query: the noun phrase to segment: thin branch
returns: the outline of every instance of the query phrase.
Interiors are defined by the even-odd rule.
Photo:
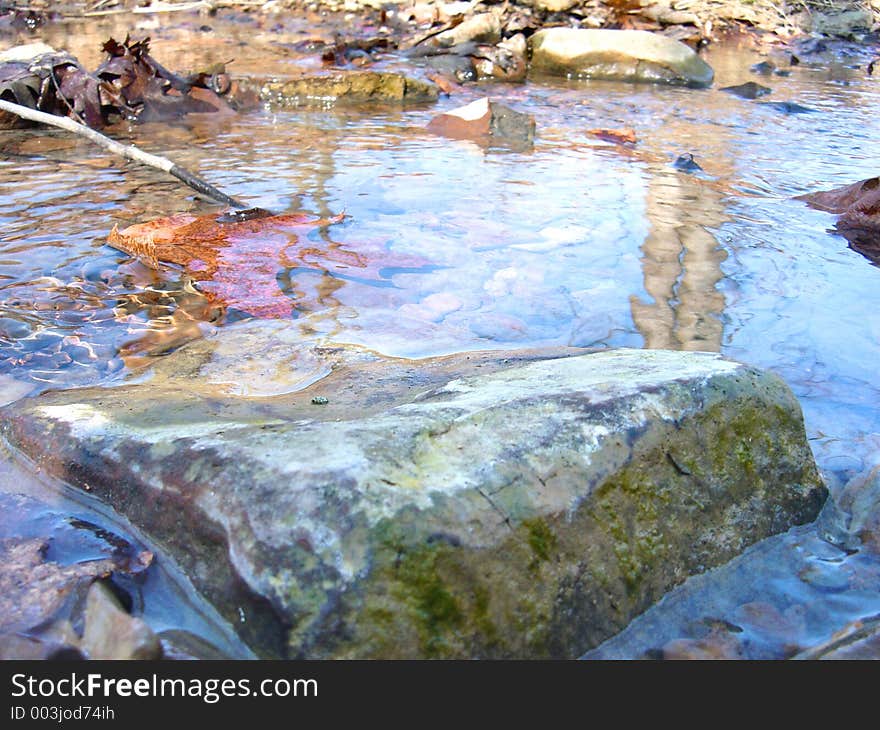
[[[0,109],[28,120],[57,127],[81,136],[106,149],[120,156],[169,173],[200,193],[234,208],[244,209],[248,206],[229,196],[187,170],[175,164],[169,159],[145,152],[133,145],[124,145],[94,130],[67,117],[49,114],[0,99]]]

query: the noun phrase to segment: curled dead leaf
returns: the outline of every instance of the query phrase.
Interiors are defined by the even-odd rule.
[[[851,248],[875,263],[880,263],[880,176],[839,188],[796,196],[796,199],[804,201],[812,208],[837,214],[836,231],[846,238]]]
[[[636,133],[631,127],[617,129],[599,128],[587,130],[587,134],[606,141],[618,144],[634,145],[637,141]]]

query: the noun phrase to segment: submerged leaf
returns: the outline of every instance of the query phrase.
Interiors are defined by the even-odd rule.
[[[612,129],[600,128],[587,130],[587,134],[596,137],[605,141],[612,142],[616,144],[634,145],[637,141],[636,132],[631,128],[627,127],[619,129]]]
[[[270,215],[237,221],[234,216],[177,214],[169,217],[131,226],[121,231],[114,227],[107,239],[110,245],[138,257],[156,269],[162,263],[179,264],[199,285],[199,289],[213,302],[237,309],[256,317],[290,317],[298,303],[279,288],[278,275],[285,270],[304,269],[360,279],[380,280],[384,278],[382,270],[388,267],[423,267],[427,262],[419,257],[392,253],[384,247],[366,246],[353,250],[331,241],[300,239],[310,232],[344,220],[342,215],[327,219],[314,218],[303,214]]]

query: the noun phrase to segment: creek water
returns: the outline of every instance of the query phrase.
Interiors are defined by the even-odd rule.
[[[788,75],[757,76],[748,69],[764,57],[747,45],[713,45],[703,55],[717,73],[710,90],[555,79],[469,85],[431,105],[258,110],[235,116],[115,127],[112,135],[171,158],[234,196],[273,211],[304,211],[325,217],[344,211],[346,219],[308,235],[353,252],[365,247],[424,261],[420,266],[390,264],[372,279],[280,264],[270,277],[291,302],[290,328],[313,334],[317,325],[329,340],[361,344],[391,356],[424,357],[458,351],[559,345],[710,350],[780,374],[800,399],[814,456],[833,490],[880,460],[878,268],[829,231],[834,216],[807,208],[795,195],[837,187],[876,175],[880,77],[866,75],[867,50],[844,48],[810,56],[789,68],[787,55],[770,56]],[[35,395],[46,389],[120,382],[190,340],[215,332],[245,315],[216,312],[173,266],[153,272],[105,243],[111,228],[183,211],[212,212],[218,209],[160,173],[106,157],[87,143],[52,131],[16,132],[0,138],[0,403]],[[169,68],[187,70],[234,57],[233,73],[280,76],[318,61],[293,50],[309,31],[294,24],[272,31],[253,20],[143,28],[154,37],[153,55]],[[765,548],[749,571],[730,571],[726,586],[704,588],[703,594],[725,596],[719,616],[750,602],[740,589],[745,584],[783,612],[794,605],[818,605],[801,642],[820,641],[841,624],[880,612],[880,584],[861,585],[844,600],[830,600],[822,584],[806,597],[801,563],[779,572],[785,561]],[[446,139],[425,131],[432,116],[485,95],[536,118],[535,146],[525,151]],[[43,40],[69,50],[94,69],[102,40],[125,35],[123,26],[45,27]],[[811,537],[793,533],[777,541],[783,554],[874,574],[871,560],[839,554],[831,562]],[[705,601],[680,601],[652,624],[655,636],[684,636],[705,611]],[[751,649],[754,656],[779,656],[791,642],[789,625],[777,622]],[[639,143],[628,148],[595,138],[589,129],[633,127]],[[753,80],[772,88],[771,95],[748,101],[720,89]],[[703,169],[687,173],[672,165],[681,154],[690,153]],[[617,655],[641,655],[650,648],[643,639],[617,649]],[[797,102],[811,112],[787,113],[765,102]],[[404,59],[391,56],[384,67],[408,68]]]

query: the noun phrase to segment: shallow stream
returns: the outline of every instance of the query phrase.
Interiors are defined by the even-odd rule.
[[[432,105],[338,107],[334,109],[264,109],[221,119],[116,127],[113,135],[175,160],[231,194],[272,211],[300,210],[325,217],[345,211],[346,220],[308,234],[349,250],[379,250],[408,263],[384,267],[372,279],[280,264],[268,281],[290,297],[292,329],[367,346],[390,356],[425,357],[458,351],[559,345],[707,350],[778,373],[800,398],[814,455],[832,490],[880,461],[880,344],[880,270],[829,231],[834,216],[809,209],[792,196],[844,185],[878,175],[880,76],[866,75],[867,50],[845,48],[809,56],[789,68],[787,54],[770,55],[789,75],[757,76],[748,69],[764,57],[747,45],[711,46],[704,55],[717,74],[711,90],[541,79],[520,85],[485,83],[463,87]],[[173,267],[155,273],[105,244],[110,229],[181,211],[214,212],[217,208],[158,172],[119,162],[57,131],[0,134],[0,403],[46,390],[117,382],[195,337],[208,336],[244,316],[213,311]],[[309,33],[292,25],[273,32],[250,21],[215,22],[211,29],[150,27],[155,57],[170,69],[185,70],[232,58],[232,73],[282,76],[302,66],[316,67],[315,57],[293,51]],[[821,641],[842,624],[880,612],[880,581],[831,601],[823,591],[804,597],[800,567],[780,575],[778,555],[766,548],[763,566],[729,574],[771,602],[822,606],[800,643]],[[487,148],[430,134],[425,127],[434,115],[486,95],[536,118],[534,149]],[[95,67],[101,42],[109,35],[125,36],[124,26],[44,28],[41,37]],[[639,142],[631,149],[595,138],[589,129],[633,127]],[[787,624],[752,646],[757,656],[785,655]],[[765,84],[773,94],[750,102],[720,88],[749,81]],[[698,601],[672,622],[668,639],[681,635],[708,609]],[[876,576],[876,566],[840,552],[829,564]],[[783,552],[825,551],[795,534]],[[690,153],[703,170],[688,173],[672,165],[681,154]],[[793,101],[813,111],[789,114],[767,102]],[[642,655],[651,647],[635,642],[623,655]],[[734,614],[746,597],[716,611]],[[392,57],[385,65],[400,68],[407,64]],[[727,583],[731,595],[743,586]]]

